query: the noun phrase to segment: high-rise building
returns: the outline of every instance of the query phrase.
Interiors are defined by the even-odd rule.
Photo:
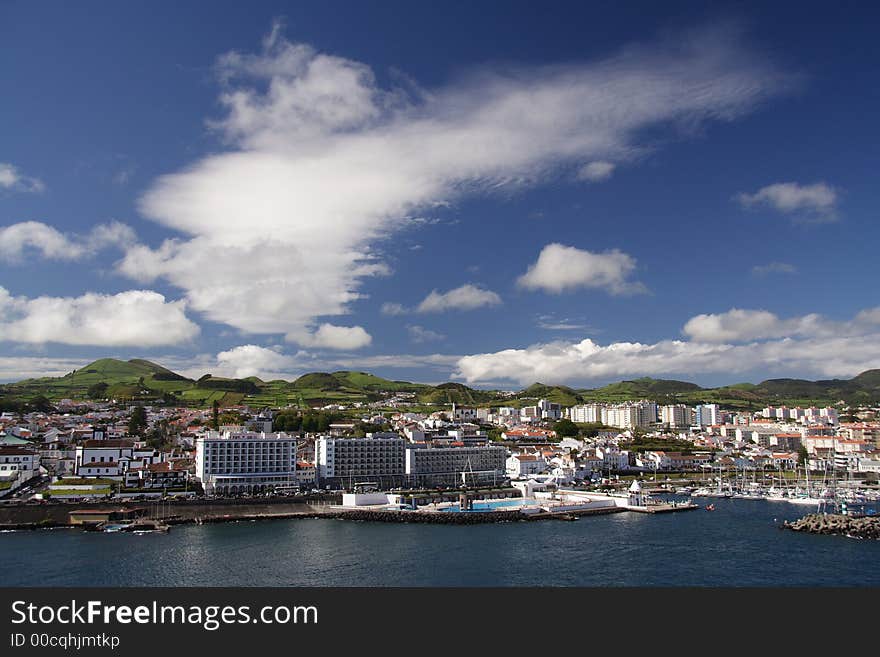
[[[662,424],[667,425],[671,428],[690,427],[693,421],[692,414],[692,410],[687,406],[683,404],[663,405],[660,410],[660,420]]]
[[[406,472],[406,439],[391,433],[381,433],[365,438],[319,437],[316,442],[316,477],[320,486],[337,486],[350,487],[358,483],[375,483],[384,489],[403,484]]]
[[[196,476],[201,482],[206,494],[231,494],[261,492],[277,487],[297,485],[297,447],[296,438],[285,433],[249,432],[245,431],[229,432],[210,431],[196,437]]]

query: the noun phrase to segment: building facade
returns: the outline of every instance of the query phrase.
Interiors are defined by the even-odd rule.
[[[315,466],[318,485],[324,487],[346,487],[350,488],[359,483],[374,483],[383,489],[404,485],[406,478],[406,440],[394,434],[379,434],[369,438],[351,438],[321,437],[317,439],[315,446]]]
[[[196,476],[202,483],[205,493],[209,495],[230,495],[268,492],[276,487],[289,487],[297,485],[297,442],[295,437],[282,432],[274,433],[241,431],[237,432],[220,432],[210,431],[196,437]]]
[[[500,446],[467,447],[463,446],[435,447],[409,446],[406,450],[406,472],[409,485],[420,486],[450,486],[465,483],[501,483],[505,477],[505,463],[507,448]]]

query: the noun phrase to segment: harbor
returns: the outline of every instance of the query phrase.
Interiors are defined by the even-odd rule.
[[[8,585],[99,586],[625,586],[879,586],[880,577],[866,565],[877,559],[880,541],[780,530],[781,523],[797,521],[804,513],[798,506],[715,498],[716,512],[664,513],[615,512],[581,516],[575,523],[555,515],[549,523],[520,519],[486,523],[487,513],[388,513],[379,522],[372,512],[351,510],[346,519],[332,515],[297,515],[294,523],[283,517],[223,519],[216,522],[171,524],[170,533],[88,532],[75,528],[3,533],[0,542],[0,572]],[[466,524],[448,524],[451,517],[462,518]],[[29,567],[39,554],[40,570]]]

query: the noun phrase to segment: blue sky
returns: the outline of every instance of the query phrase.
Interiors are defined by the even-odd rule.
[[[0,4],[0,82],[5,90],[0,117],[0,380],[63,373],[99,356],[148,357],[183,372],[291,378],[310,370],[365,369],[388,377],[514,388],[536,380],[590,386],[643,375],[685,378],[708,386],[778,376],[847,377],[880,364],[880,311],[873,292],[877,196],[875,118],[878,114],[876,9],[803,3],[499,3],[432,5],[425,3],[155,3],[136,5],[7,2]]]

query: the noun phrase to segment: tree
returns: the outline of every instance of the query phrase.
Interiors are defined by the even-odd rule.
[[[134,407],[134,408],[129,419],[128,430],[130,435],[141,435],[147,426],[148,423],[145,408],[139,405]]]
[[[555,423],[554,430],[559,437],[573,437],[578,435],[579,429],[575,423],[568,419],[561,419]]]
[[[808,461],[809,457],[808,451],[805,446],[801,445],[798,449],[798,463],[801,465],[806,465]]]
[[[102,399],[106,397],[107,390],[109,386],[106,382],[99,382],[94,384],[87,389],[87,394],[89,398],[94,399]]]

